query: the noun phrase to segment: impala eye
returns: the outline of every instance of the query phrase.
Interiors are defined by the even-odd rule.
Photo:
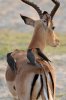
[[[53,26],[52,29],[53,30],[56,28]]]

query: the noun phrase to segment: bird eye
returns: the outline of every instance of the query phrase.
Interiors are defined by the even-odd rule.
[[[43,21],[46,22],[46,20]]]
[[[53,30],[56,28],[53,26],[52,29]]]

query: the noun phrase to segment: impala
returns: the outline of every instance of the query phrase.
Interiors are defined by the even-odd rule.
[[[43,60],[41,60],[38,56],[38,58],[36,57],[37,62],[38,62],[43,66],[41,67],[36,67],[29,63],[27,57],[26,58],[26,54],[27,56],[26,51],[17,50],[13,51],[14,52],[8,54],[7,56],[8,66],[6,72],[6,79],[9,89],[13,96],[18,98],[20,100],[35,100],[39,99],[40,96],[42,99],[43,100],[54,100],[55,98],[55,87],[56,89],[55,84],[56,86],[55,80],[56,82],[55,75],[55,70],[53,66],[52,66],[47,62]],[[55,5],[50,14],[47,12],[46,11],[42,12],[38,6],[32,2],[25,0],[20,0],[23,2],[31,6],[36,10],[39,15],[40,19],[38,20],[34,20],[31,18],[21,15],[21,17],[24,21],[25,23],[34,27],[34,33],[31,41],[28,47],[28,49],[34,48],[38,48],[43,52],[44,49],[47,44],[53,47],[57,47],[55,46],[59,45],[59,40],[54,31],[53,18],[60,4],[59,2],[55,0],[51,0]]]

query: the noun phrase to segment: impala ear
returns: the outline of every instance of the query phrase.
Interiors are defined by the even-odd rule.
[[[20,14],[21,17],[25,23],[26,24],[34,27],[35,25],[35,20],[32,19],[28,17],[24,16]]]

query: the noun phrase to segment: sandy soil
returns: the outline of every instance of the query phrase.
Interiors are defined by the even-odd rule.
[[[61,55],[52,56],[54,57],[51,56],[52,64],[55,66],[56,70],[57,81],[56,82],[56,100],[66,100],[66,54],[64,55],[61,56]],[[5,73],[7,65],[5,58],[4,60],[0,60],[0,100],[13,100],[13,99],[10,93],[9,94],[9,90],[8,90],[5,78]]]

